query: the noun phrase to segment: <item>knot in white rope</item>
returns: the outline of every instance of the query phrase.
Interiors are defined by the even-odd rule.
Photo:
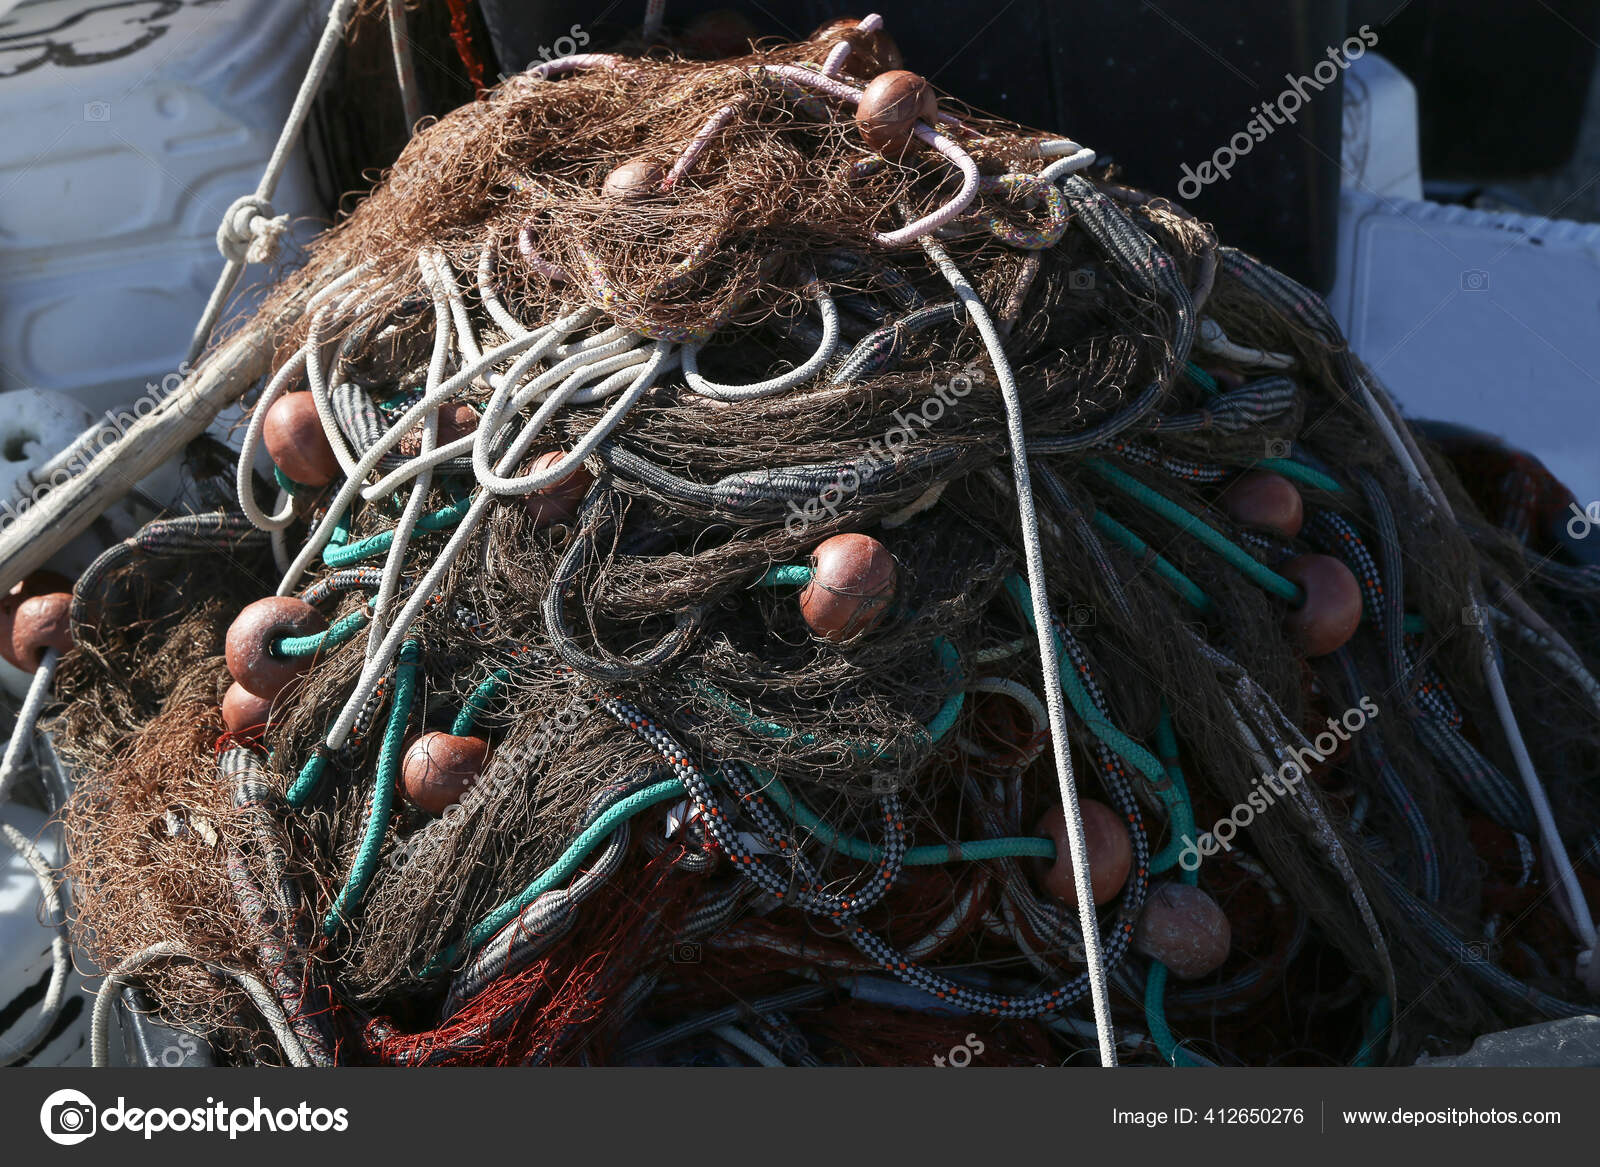
[[[274,215],[270,200],[255,194],[249,194],[236,199],[225,212],[217,232],[217,244],[220,252],[229,262],[257,264],[269,263],[276,257],[281,237],[288,228],[289,218],[288,214]]]

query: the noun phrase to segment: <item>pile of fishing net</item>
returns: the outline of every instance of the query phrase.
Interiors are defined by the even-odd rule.
[[[973,115],[904,69],[879,19],[715,62],[589,54],[545,63],[419,131],[380,184],[259,310],[276,355],[249,417],[235,486],[213,511],[158,520],[76,581],[54,738],[78,779],[68,808],[75,939],[116,984],[138,982],[164,1022],[205,1036],[229,1061],[303,1064],[929,1064],[1056,1064],[1076,1060],[1248,1064],[1408,1061],[1500,1027],[1594,1010],[1600,979],[1591,914],[1600,823],[1600,571],[1565,564],[1521,514],[1561,505],[1559,487],[1502,459],[1470,484],[1405,422],[1314,295],[1217,238],[1178,205],[1119,185],[1079,143]],[[1534,499],[1508,504],[1511,471]]]

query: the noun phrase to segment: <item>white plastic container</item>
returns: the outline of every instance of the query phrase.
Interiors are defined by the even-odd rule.
[[[71,394],[95,415],[128,405],[178,367],[222,263],[214,238],[223,212],[236,197],[253,191],[296,92],[327,6],[304,0],[223,0],[216,2],[111,3],[106,0],[35,0],[0,18],[0,390],[42,388]],[[280,214],[320,216],[301,150],[292,162],[273,201]],[[245,279],[260,283],[269,273],[253,267]]]

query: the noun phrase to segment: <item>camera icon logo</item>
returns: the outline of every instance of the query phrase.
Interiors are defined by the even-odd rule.
[[[1081,603],[1070,604],[1067,610],[1067,623],[1069,627],[1077,628],[1084,627],[1093,627],[1096,623],[1096,611],[1093,606]]]
[[[1265,457],[1269,459],[1284,460],[1288,459],[1292,453],[1292,445],[1290,441],[1280,438],[1270,438],[1265,441]]]
[[[1480,269],[1469,269],[1462,272],[1461,277],[1461,287],[1463,291],[1484,291],[1490,287],[1490,277],[1488,272]]]
[[[97,1129],[97,1107],[84,1093],[73,1089],[63,1089],[54,1092],[45,1099],[40,1112],[40,1123],[45,1136],[58,1145],[69,1146],[81,1143],[95,1134]]]
[[[83,108],[83,118],[85,122],[108,122],[110,118],[110,104],[99,100],[86,103]]]
[[[703,956],[703,947],[700,943],[694,942],[680,941],[673,944],[668,957],[673,963],[690,964],[696,964],[701,963]]]
[[[1094,270],[1088,268],[1077,268],[1068,273],[1068,285],[1071,290],[1078,291],[1091,291],[1095,289],[1096,283]]]

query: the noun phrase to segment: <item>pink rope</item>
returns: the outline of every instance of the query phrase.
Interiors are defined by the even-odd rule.
[[[618,68],[624,59],[616,54],[577,54],[546,62],[527,71],[524,76],[540,80],[592,68]]]
[[[849,40],[840,40],[830,51],[822,67],[823,74],[832,77],[836,76],[842,67],[852,48]],[[869,15],[857,24],[857,30],[866,33],[876,32],[883,27],[883,17],[875,13]]]

